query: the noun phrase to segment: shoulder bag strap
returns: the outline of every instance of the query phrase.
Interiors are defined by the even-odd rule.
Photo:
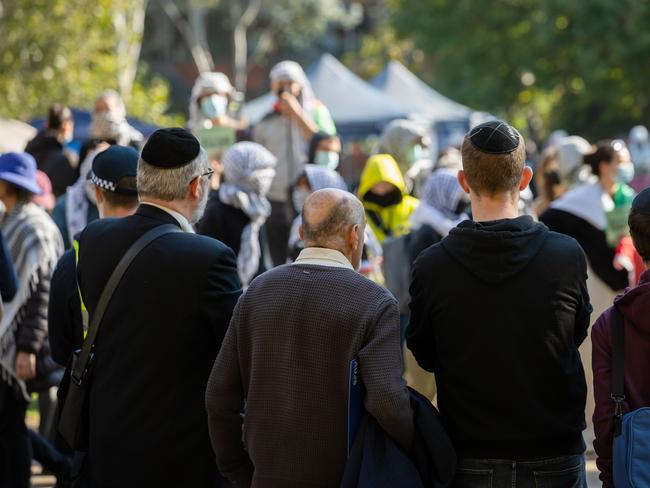
[[[618,307],[614,305],[611,315],[611,334],[612,350],[611,399],[615,402],[614,425],[614,435],[617,436],[621,434],[622,416],[622,404],[625,400],[624,383],[624,319]]]
[[[111,275],[101,294],[97,305],[89,325],[87,334],[78,358],[71,373],[71,380],[80,385],[84,379],[91,354],[103,316],[115,290],[129,266],[138,254],[147,246],[156,239],[166,234],[177,232],[182,232],[178,226],[171,224],[165,224],[154,228],[143,235],[128,249],[126,253],[121,259]]]

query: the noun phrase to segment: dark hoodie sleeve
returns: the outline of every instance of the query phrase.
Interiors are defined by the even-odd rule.
[[[420,256],[413,265],[412,270],[412,279],[409,291],[411,299],[409,306],[410,310],[410,321],[406,331],[407,346],[411,351],[416,359],[420,367],[429,372],[433,372],[434,364],[433,351],[435,351],[433,330],[430,319],[431,315],[431,294],[428,290],[427,283],[431,282],[427,278],[427,273],[426,256]]]
[[[579,292],[578,305],[576,311],[576,319],[574,333],[574,343],[578,348],[588,335],[588,329],[590,324],[591,314],[593,310],[591,305],[587,287],[587,263],[585,255],[580,247],[576,244],[576,252],[577,256],[576,261],[578,264],[578,272],[577,281],[579,284]]]

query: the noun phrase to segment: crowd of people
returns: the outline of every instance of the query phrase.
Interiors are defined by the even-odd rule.
[[[470,129],[459,146],[432,150],[429,129],[412,120],[394,120],[385,127],[357,175],[343,164],[344,146],[327,107],[317,99],[301,66],[286,60],[270,70],[270,85],[276,99],[264,118],[252,127],[239,115],[240,96],[223,73],[201,73],[192,89],[187,128],[158,129],[147,138],[128,123],[123,99],[111,89],[101,93],[94,104],[88,139],[74,143],[73,112],[62,103],[51,106],[43,128],[21,153],[0,154],[0,295],[0,487],[29,487],[32,458],[57,477],[57,487],[146,487],[518,486],[586,487],[584,433],[592,409],[598,467],[604,487],[614,487],[614,428],[622,415],[650,405],[648,328],[650,324],[650,139],[644,127],[633,128],[627,140],[589,141],[557,131],[539,153],[508,123],[493,119]],[[620,314],[625,325],[624,398],[612,391],[612,331]],[[36,393],[41,420],[38,432],[25,427],[26,409]],[[358,145],[347,160],[359,160]]]

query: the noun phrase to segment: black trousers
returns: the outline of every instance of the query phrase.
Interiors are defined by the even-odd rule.
[[[31,472],[31,453],[29,435],[25,424],[26,402],[16,391],[0,379],[0,487],[7,488],[29,488]]]
[[[272,212],[267,220],[265,226],[265,233],[273,265],[274,266],[285,264],[288,256],[288,243],[291,225],[293,218],[293,210],[290,202],[282,202],[270,200]]]

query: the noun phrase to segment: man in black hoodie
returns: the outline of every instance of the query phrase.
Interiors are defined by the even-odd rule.
[[[438,387],[438,402],[443,421],[460,455],[455,487],[496,486],[530,487],[540,483],[549,487],[585,487],[584,446],[582,431],[585,427],[586,382],[578,350],[587,333],[591,308],[586,286],[586,258],[576,240],[556,233],[527,216],[518,217],[519,192],[528,187],[533,171],[525,165],[524,137],[505,122],[493,121],[475,127],[465,138],[462,146],[463,168],[457,178],[470,197],[474,221],[463,221],[442,241],[424,251],[414,263],[411,290],[411,318],[407,333],[407,343],[421,367],[435,374]]]

